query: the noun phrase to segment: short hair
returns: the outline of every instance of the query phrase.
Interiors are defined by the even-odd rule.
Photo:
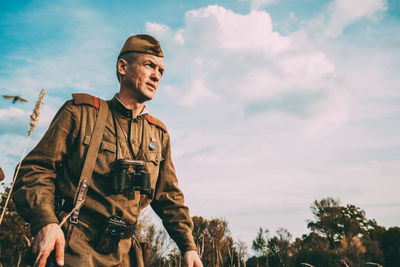
[[[143,53],[139,53],[134,51],[128,51],[123,53],[118,57],[116,65],[116,73],[118,81],[120,82],[120,76],[118,72],[118,63],[120,59],[124,59],[129,64],[130,64],[137,60],[137,58]]]

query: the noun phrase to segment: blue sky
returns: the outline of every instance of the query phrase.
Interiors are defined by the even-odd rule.
[[[327,1],[305,0],[168,1],[108,1],[2,1],[0,5],[0,94],[19,94],[30,101],[25,104],[14,104],[0,99],[0,163],[9,181],[22,151],[30,113],[41,88],[47,89],[39,125],[33,135],[30,147],[38,142],[58,108],[75,92],[87,92],[106,99],[111,98],[118,89],[114,68],[117,54],[128,35],[146,32],[161,40],[166,58],[166,72],[155,99],[147,105],[150,112],[165,122],[172,136],[174,160],[180,182],[192,214],[207,217],[225,217],[229,222],[233,237],[250,242],[261,225],[273,231],[284,226],[295,236],[307,233],[305,220],[312,218],[309,206],[313,200],[330,196],[365,209],[368,217],[387,227],[397,225],[400,220],[399,174],[400,170],[400,90],[399,85],[400,5],[398,1],[380,0],[333,0]]]

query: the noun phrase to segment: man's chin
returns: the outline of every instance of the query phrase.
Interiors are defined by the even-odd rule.
[[[154,94],[145,94],[147,95],[142,95],[140,99],[139,98],[139,102],[144,103],[144,102],[152,100],[154,96]]]
[[[153,99],[156,93],[156,90],[151,90],[153,91],[150,91],[146,93],[146,97],[150,100]]]

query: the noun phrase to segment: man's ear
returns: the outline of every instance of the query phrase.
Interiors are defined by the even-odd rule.
[[[121,59],[118,60],[117,65],[117,72],[121,75],[125,75],[126,73],[126,68],[128,64],[127,61],[121,58]]]

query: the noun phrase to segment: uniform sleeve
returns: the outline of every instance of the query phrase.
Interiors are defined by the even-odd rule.
[[[164,160],[160,163],[160,169],[159,178],[156,187],[155,195],[151,205],[153,209],[162,220],[164,226],[171,237],[177,244],[182,253],[191,250],[196,250],[196,246],[192,235],[193,223],[190,216],[188,207],[184,205],[184,197],[182,192],[178,187],[178,183],[171,157],[170,140],[169,135],[166,133],[165,145],[163,151]]]
[[[54,201],[56,170],[59,166],[63,158],[68,152],[72,145],[77,134],[77,119],[73,112],[74,105],[68,100],[56,114],[47,131],[33,150],[23,159],[15,185],[15,190],[13,194],[13,199],[16,205],[18,213],[28,222],[31,224],[31,231],[34,235],[43,227],[51,223],[59,223],[54,211]]]

